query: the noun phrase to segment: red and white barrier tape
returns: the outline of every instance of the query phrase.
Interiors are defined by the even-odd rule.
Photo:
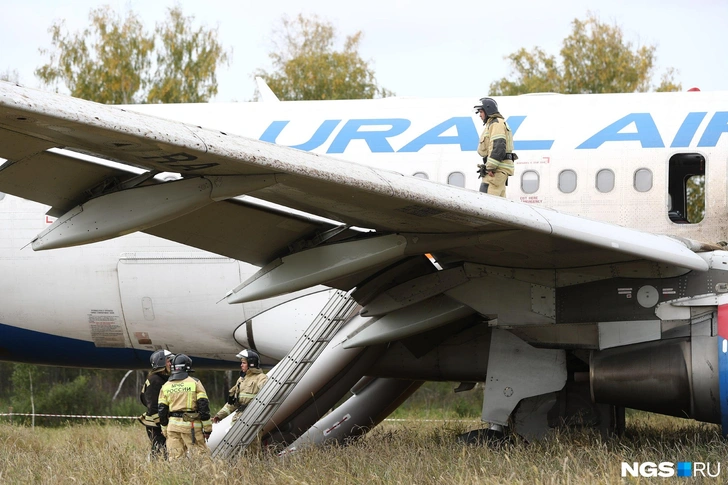
[[[66,418],[107,419],[138,419],[138,416],[99,416],[85,415],[49,414],[42,414],[20,413],[0,413],[0,416],[22,416],[33,417],[31,416],[40,417],[62,417]]]
[[[46,414],[16,413],[0,413],[0,417],[5,416],[47,417],[81,418],[88,419],[138,419],[138,416],[100,416],[88,415]],[[461,418],[455,419],[444,418],[438,419],[399,418],[387,418],[383,421],[392,422],[441,422],[445,421],[452,422],[463,422],[480,421],[480,418],[462,419]]]

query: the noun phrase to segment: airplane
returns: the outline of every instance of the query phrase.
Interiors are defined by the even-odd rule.
[[[195,362],[214,367],[231,360],[240,347],[256,348],[270,363],[280,361],[335,288],[348,292],[359,305],[277,414],[276,427],[265,430],[271,440],[288,443],[342,441],[377,424],[427,380],[460,382],[459,391],[484,383],[482,420],[492,424],[488,436],[500,436],[504,429],[535,440],[556,427],[581,423],[607,434],[623,430],[625,407],[720,424],[728,435],[728,223],[725,185],[728,152],[728,92],[702,92],[583,95],[533,95],[495,98],[514,134],[516,169],[504,198],[478,193],[476,148],[480,123],[471,109],[475,100],[394,98],[311,102],[266,101],[230,104],[107,106],[2,82],[0,92],[0,180],[2,225],[2,360],[128,369],[159,346],[191,354]],[[351,391],[352,397],[329,414],[323,413]]]

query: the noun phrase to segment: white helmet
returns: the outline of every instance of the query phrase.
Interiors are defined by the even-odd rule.
[[[260,357],[258,353],[250,349],[245,349],[236,355],[237,358],[242,359],[246,359],[247,363],[250,368],[260,368]]]
[[[151,354],[150,359],[150,363],[153,369],[164,368],[166,365],[166,361],[170,360],[174,358],[174,354],[169,351],[165,349],[160,349]]]

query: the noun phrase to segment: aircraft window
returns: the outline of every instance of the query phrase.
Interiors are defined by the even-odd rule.
[[[613,171],[609,169],[603,169],[598,171],[596,177],[596,187],[599,192],[606,193],[612,191],[614,187],[615,183],[615,176]]]
[[[532,170],[524,171],[521,177],[521,188],[524,193],[529,194],[535,193],[539,188],[540,182],[540,178],[537,172]]]
[[[5,198],[5,194],[1,192],[0,193],[0,201],[4,199]]]
[[[677,154],[671,157],[669,161],[668,192],[668,216],[673,223],[680,224],[698,223],[703,220],[705,213],[705,158],[699,154]]]
[[[463,173],[461,172],[453,172],[448,175],[448,184],[460,187],[465,187],[465,177]]]
[[[577,178],[576,173],[572,170],[564,170],[559,174],[558,183],[558,187],[560,191],[565,193],[569,193],[573,192],[576,188],[577,182]]]
[[[424,172],[417,172],[413,174],[413,176],[418,178],[429,179],[428,175]]]
[[[652,187],[653,181],[653,177],[652,172],[648,169],[642,168],[635,171],[634,178],[634,185],[635,189],[639,192],[645,192],[649,191]]]

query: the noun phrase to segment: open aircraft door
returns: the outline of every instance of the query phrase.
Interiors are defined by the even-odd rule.
[[[195,357],[218,360],[225,359],[224,355],[240,351],[233,338],[234,329],[245,321],[243,305],[230,305],[221,300],[230,289],[240,284],[240,269],[238,261],[207,253],[122,253],[118,266],[119,286],[123,312],[132,346],[138,351],[142,350],[151,351],[164,348],[176,353],[189,353],[188,349],[195,348]],[[223,342],[210,344],[208,348],[201,348],[198,336],[209,326],[230,328],[230,338]]]

